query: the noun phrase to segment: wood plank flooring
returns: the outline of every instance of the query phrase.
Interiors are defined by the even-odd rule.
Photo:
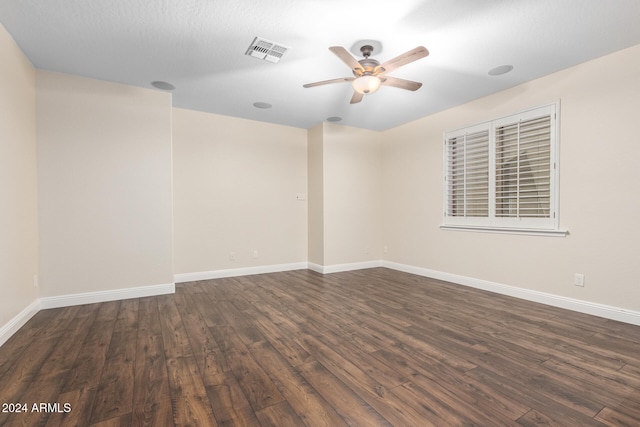
[[[324,275],[305,270],[177,284],[175,294],[41,311],[0,348],[0,422],[2,426],[352,426],[507,426],[511,425],[640,426],[640,327],[576,313],[382,268]],[[16,413],[15,404],[27,405],[25,412]]]

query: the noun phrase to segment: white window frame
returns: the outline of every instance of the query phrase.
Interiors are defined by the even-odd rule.
[[[526,110],[493,120],[464,127],[444,133],[443,160],[444,169],[443,200],[444,211],[442,229],[543,235],[564,236],[568,233],[559,229],[559,122],[560,102],[556,102]],[[526,217],[528,216],[503,217],[496,214],[496,195],[498,191],[496,183],[496,129],[506,125],[514,124],[548,115],[550,119],[549,178],[549,208],[547,217]],[[453,189],[449,185],[455,181],[458,175],[454,175],[459,168],[454,168],[455,161],[450,159],[453,140],[488,130],[489,135],[488,152],[489,168],[488,191],[488,200],[489,208],[486,216],[466,215],[467,194],[465,190],[463,199],[465,203],[464,213],[460,214],[459,205],[460,197],[456,198],[456,212],[451,205],[453,198]],[[466,189],[469,184],[466,173],[468,167],[465,162],[464,168],[465,172],[464,179]]]

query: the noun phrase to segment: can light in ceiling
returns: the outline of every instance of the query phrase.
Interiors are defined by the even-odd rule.
[[[506,64],[508,65],[503,65],[495,67],[488,71],[489,76],[495,76],[502,75],[508,73],[514,69],[513,65],[510,65]]]
[[[163,81],[154,81],[150,84],[154,87],[161,90],[167,91],[171,91],[175,90],[175,86],[170,83]]]
[[[327,117],[326,121],[331,122],[338,122],[342,121],[342,117],[337,116]]]
[[[268,109],[272,108],[272,104],[265,102],[254,102],[253,105],[255,108],[262,109]]]

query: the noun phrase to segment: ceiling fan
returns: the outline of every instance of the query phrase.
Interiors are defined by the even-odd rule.
[[[349,103],[354,104],[360,102],[363,98],[365,94],[369,94],[378,90],[381,85],[385,85],[413,91],[419,89],[422,85],[422,83],[389,76],[385,74],[400,67],[424,57],[426,57],[429,53],[425,47],[420,46],[383,63],[371,58],[373,47],[369,45],[364,45],[360,49],[365,59],[357,60],[343,47],[339,46],[329,47],[329,50],[341,59],[345,64],[351,68],[354,77],[346,77],[304,84],[303,87],[308,88],[328,84],[344,82],[351,82],[354,89],[354,93]]]

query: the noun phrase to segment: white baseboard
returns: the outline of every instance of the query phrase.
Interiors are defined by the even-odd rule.
[[[251,275],[305,269],[309,269],[324,274],[378,267],[382,266],[382,261],[377,260],[363,262],[339,264],[324,266],[315,263],[305,262],[269,265],[208,271],[189,273],[183,273],[174,275],[174,283],[182,283],[195,281]]]
[[[167,284],[146,286],[105,291],[101,291],[40,298],[34,301],[17,315],[4,325],[0,327],[0,347],[32,317],[42,309],[47,309],[119,300],[169,294],[175,293],[175,283]]]
[[[324,274],[324,266],[314,263],[309,262],[307,268],[318,273]]]
[[[234,277],[258,274],[271,273],[303,269],[308,269],[308,262],[300,262],[298,263],[279,264],[259,266],[209,271],[190,273],[174,274],[174,283],[180,283],[204,280],[208,280],[220,278]]]
[[[602,304],[521,288],[480,279],[382,260],[353,263],[337,264],[325,266],[311,262],[213,271],[208,272],[180,274],[173,277],[176,283],[236,276],[301,269],[308,269],[323,274],[351,271],[369,268],[382,267],[445,281],[461,285],[489,291],[521,299],[539,303],[640,326],[640,312]]]
[[[30,304],[8,322],[0,328],[0,346],[2,345],[30,319],[40,310],[40,300],[37,299]]]
[[[175,283],[137,287],[113,290],[82,293],[40,298],[40,307],[43,309],[55,308],[86,304],[105,302],[110,301],[161,295],[175,293]]]
[[[308,263],[308,269],[315,271],[322,274],[327,274],[340,272],[351,271],[369,268],[381,267],[383,262],[379,260],[374,261],[368,261],[353,263],[337,264],[326,266],[321,265],[313,263]]]
[[[387,268],[454,283],[518,298],[600,317],[640,326],[640,312],[561,296],[512,286],[464,276],[418,267],[382,260],[381,265]]]
[[[174,276],[175,283],[276,272],[304,269],[309,269],[322,274],[326,274],[378,267],[383,267],[458,284],[570,310],[640,326],[640,312],[561,296],[449,273],[387,261],[382,260],[324,266],[318,264],[305,262],[222,270],[194,273],[178,274]],[[45,309],[159,295],[175,293],[175,284],[155,285],[106,291],[102,291],[41,298],[33,302],[0,328],[0,346],[4,343],[33,316],[41,309]]]

